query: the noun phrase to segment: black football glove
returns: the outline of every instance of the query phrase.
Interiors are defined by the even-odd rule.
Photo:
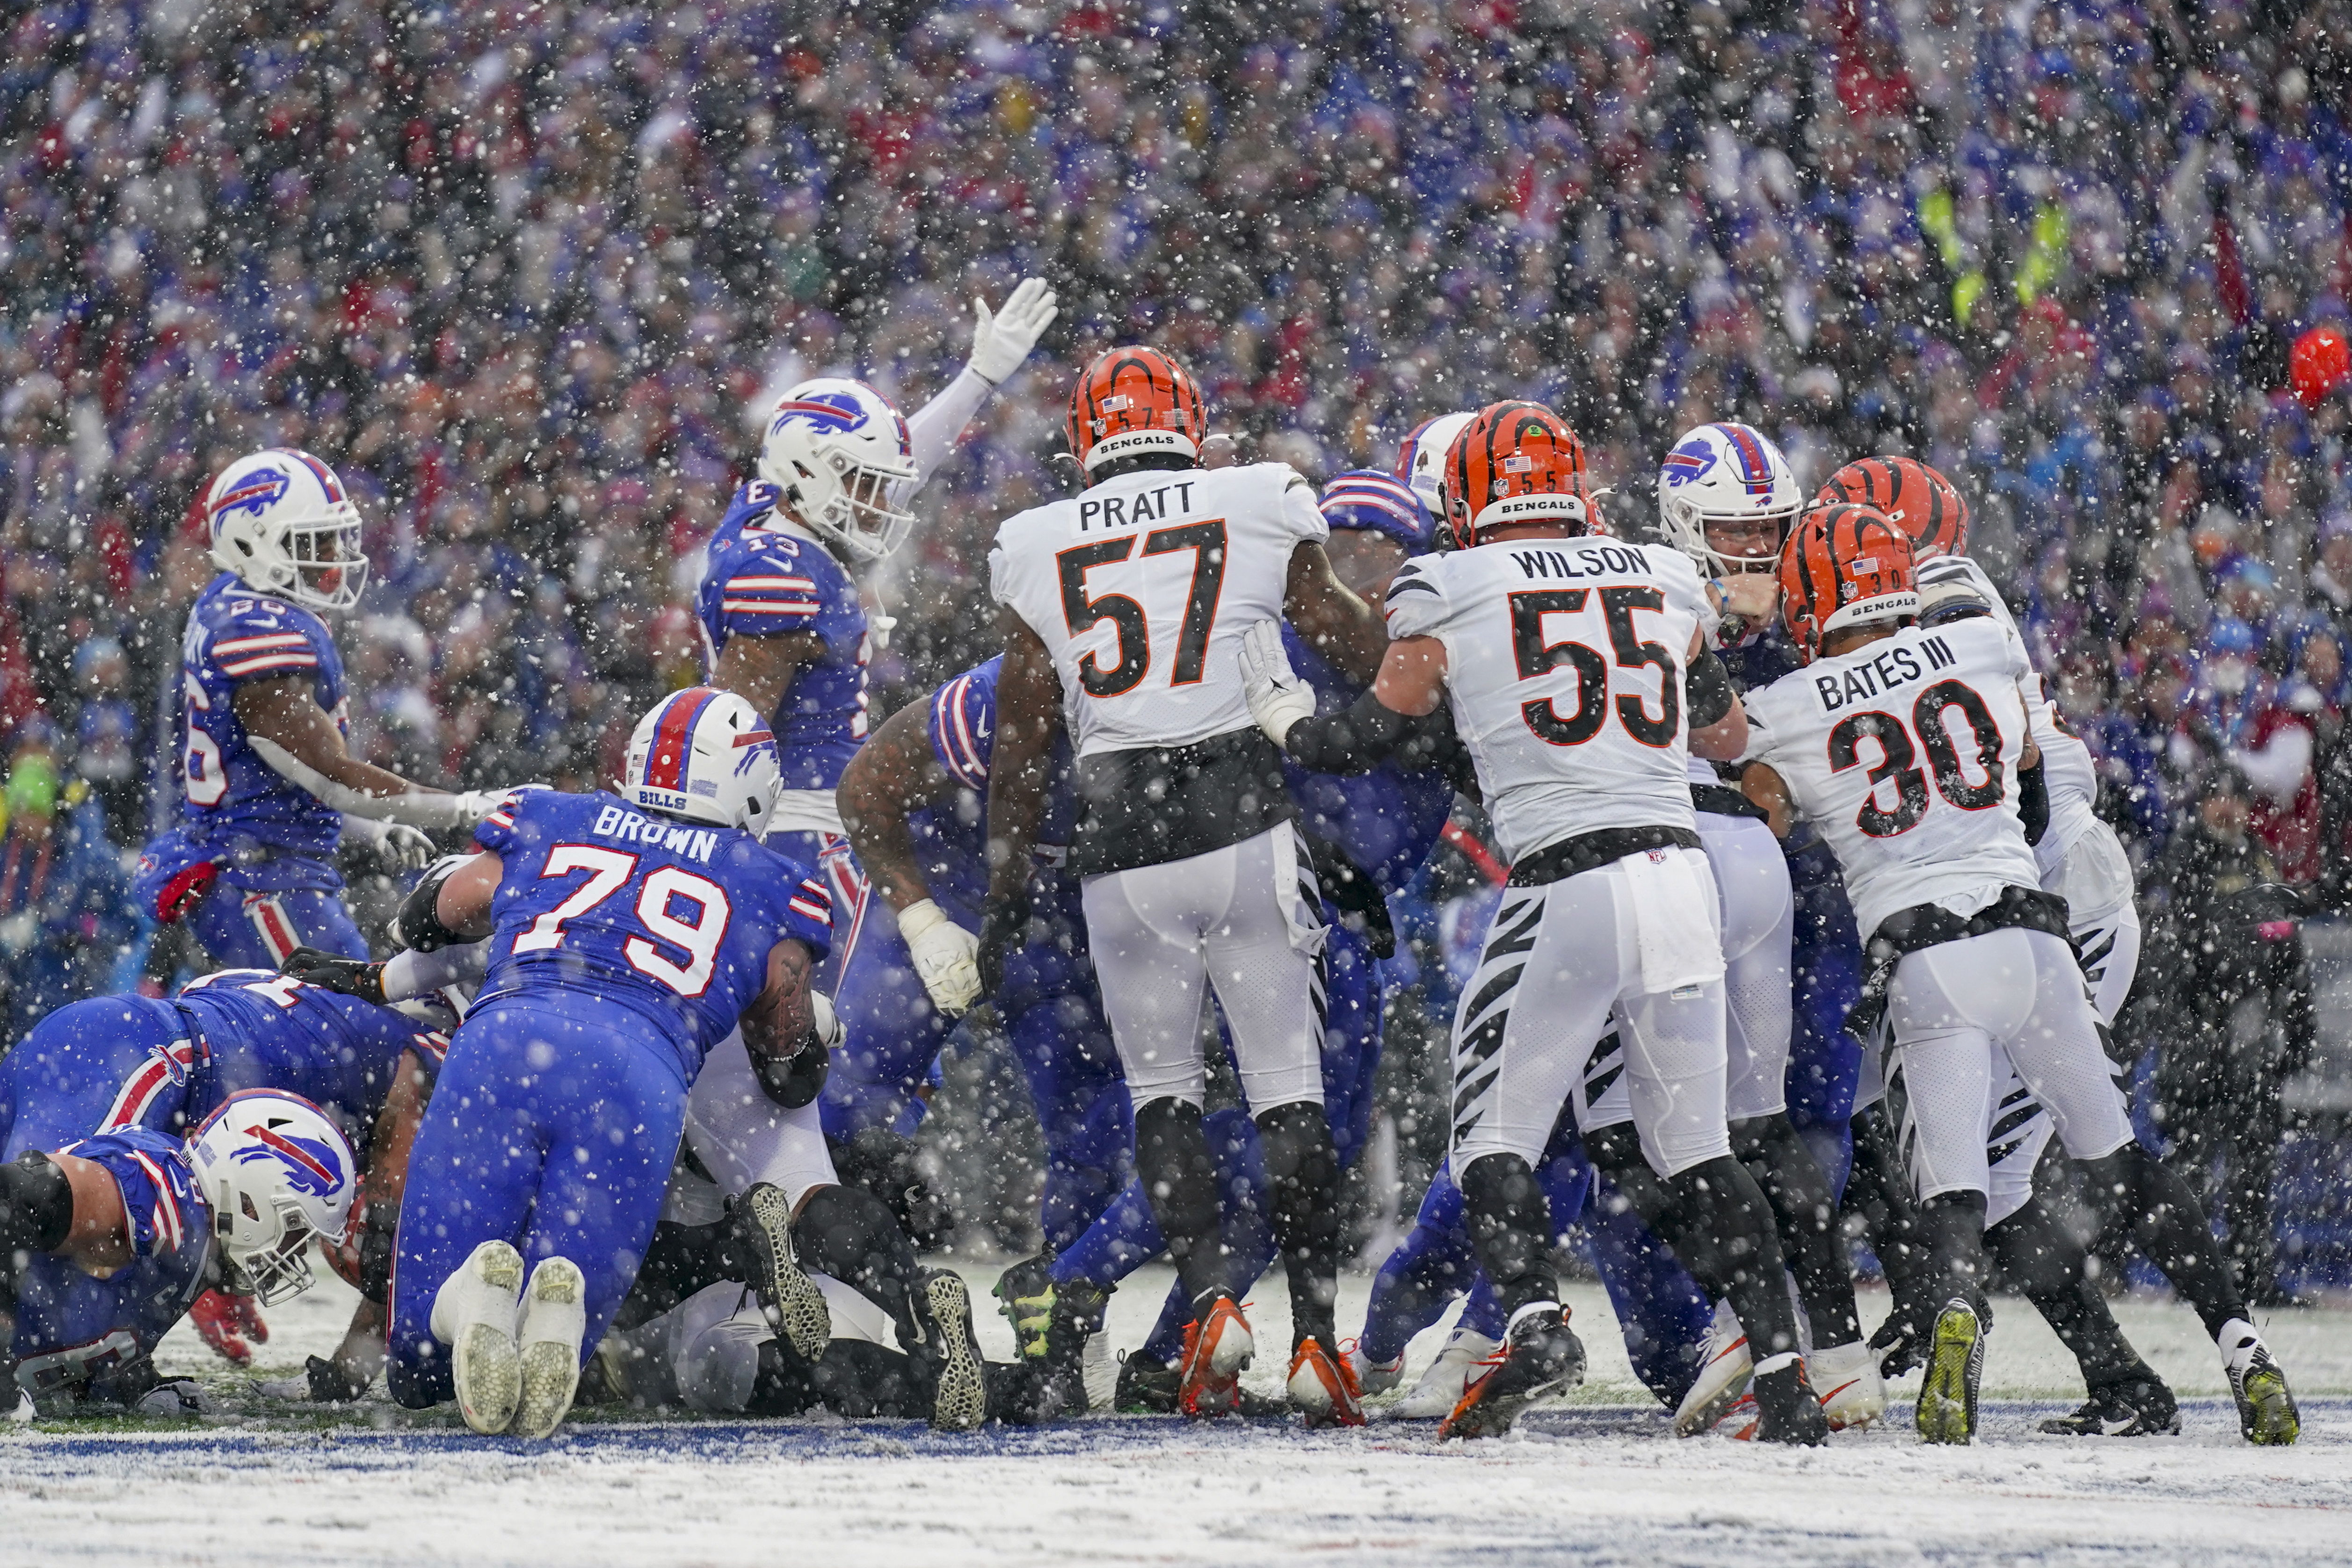
[[[382,1006],[389,1005],[383,987],[383,963],[346,957],[307,946],[297,947],[281,964],[281,973],[299,981]]]

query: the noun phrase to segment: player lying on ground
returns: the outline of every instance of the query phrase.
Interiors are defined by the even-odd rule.
[[[297,1095],[317,1105],[361,1152],[365,1166],[345,1240],[330,1253],[331,1261],[363,1295],[342,1343],[331,1358],[311,1358],[310,1385],[320,1398],[355,1398],[380,1370],[393,1240],[411,1143],[447,1041],[436,1024],[455,1021],[434,1009],[431,1021],[263,971],[230,969],[202,977],[169,1000],[124,996],[87,999],[53,1011],[0,1061],[0,1160],[65,1145],[75,1138],[135,1127],[182,1139],[232,1094],[264,1087]],[[198,1296],[189,1311],[206,1343],[236,1364],[250,1361],[247,1339],[266,1340],[268,1329],[252,1299],[215,1288]]]
[[[352,1150],[336,1123],[307,1100],[272,1090],[249,1090],[226,1097],[184,1137],[132,1124],[20,1154],[0,1168],[0,1317],[10,1335],[11,1354],[0,1366],[0,1415],[62,1414],[79,1405],[160,1415],[200,1411],[205,1403],[193,1382],[162,1383],[151,1359],[156,1344],[208,1283],[266,1305],[289,1299],[312,1282],[307,1257],[312,1243],[343,1244],[358,1185]]]

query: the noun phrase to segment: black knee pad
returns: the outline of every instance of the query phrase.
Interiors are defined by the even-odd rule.
[[[52,1251],[64,1243],[71,1228],[73,1201],[70,1185],[63,1171],[44,1152],[29,1151],[0,1168],[0,1273],[14,1273],[7,1253]]]

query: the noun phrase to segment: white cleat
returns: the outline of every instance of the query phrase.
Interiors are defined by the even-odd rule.
[[[1678,1437],[1691,1437],[1711,1429],[1729,1413],[1749,1388],[1753,1365],[1745,1332],[1727,1304],[1718,1304],[1704,1348],[1704,1360],[1698,1376],[1676,1410],[1673,1427]]]
[[[1368,1397],[1391,1391],[1401,1384],[1406,1357],[1402,1353],[1391,1362],[1374,1363],[1365,1356],[1359,1344],[1351,1342],[1345,1350],[1346,1358],[1355,1375],[1361,1396]]]
[[[1474,1331],[1456,1328],[1439,1354],[1391,1412],[1396,1418],[1442,1420],[1450,1416],[1460,1403],[1470,1381],[1478,1375],[1485,1362],[1497,1351],[1500,1342]]]
[[[1831,1430],[1866,1427],[1884,1415],[1889,1404],[1875,1350],[1864,1340],[1813,1352],[1808,1360],[1808,1379],[1816,1393]]]
[[[503,1240],[484,1241],[437,1291],[428,1323],[435,1339],[448,1347],[459,1409],[470,1429],[487,1435],[503,1433],[512,1422],[521,1394],[521,1363],[516,1337],[518,1305],[524,1276],[523,1261],[514,1247]]]
[[[585,1331],[584,1279],[575,1264],[561,1256],[545,1259],[533,1270],[523,1301],[520,1329],[520,1400],[510,1428],[515,1435],[538,1440],[550,1437],[569,1413],[576,1390]]]

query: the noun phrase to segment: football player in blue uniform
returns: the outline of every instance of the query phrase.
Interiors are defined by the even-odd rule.
[[[668,696],[638,723],[618,796],[517,790],[476,829],[481,852],[413,893],[399,919],[403,940],[422,950],[490,937],[484,990],[456,1038],[413,1155],[393,1309],[391,1391],[411,1408],[455,1396],[474,1430],[546,1437],[569,1410],[580,1369],[629,1291],[654,1233],[687,1117],[688,1092],[711,1048],[740,1030],[758,1092],[791,1111],[809,1108],[820,1088],[838,1026],[807,978],[830,945],[828,894],[802,867],[760,841],[779,788],[772,733],[741,697],[701,686]],[[961,1280],[917,1271],[908,1253],[883,1281],[853,1281],[885,1304],[911,1351],[920,1345],[938,1365],[935,1424],[968,1428],[986,1418],[985,1380]],[[785,1258],[775,1260],[783,1327],[813,1354],[829,1325],[817,1289]],[[840,1187],[804,1196],[798,1222],[824,1237],[844,1227],[814,1200]]]
[[[314,1397],[348,1400],[364,1389],[380,1366],[393,1243],[409,1146],[447,1040],[432,1024],[393,1009],[265,971],[232,970],[203,977],[170,1000],[121,996],[89,999],[52,1012],[0,1060],[0,1160],[63,1146],[73,1139],[137,1128],[183,1139],[227,1098],[253,1088],[290,1092],[321,1107],[361,1153],[366,1166],[350,1234],[331,1258],[363,1296],[342,1345],[332,1358],[313,1358],[309,1382]],[[205,1342],[234,1363],[250,1360],[244,1336],[265,1339],[268,1332],[250,1298],[214,1288],[189,1309]]]
[[[161,1385],[151,1359],[156,1344],[215,1277],[234,1291],[273,1304],[310,1284],[307,1253],[313,1240],[342,1242],[358,1185],[352,1149],[333,1119],[299,1095],[254,1089],[227,1097],[184,1136],[132,1124],[26,1150],[0,1167],[0,1314],[10,1333],[10,1358],[0,1365],[0,1415],[60,1414],[80,1401],[163,1415],[201,1407],[194,1385]]]
[[[205,499],[213,562],[222,570],[190,609],[183,643],[181,779],[184,796],[179,823],[146,845],[136,884],[142,904],[166,924],[184,920],[216,965],[271,968],[302,945],[360,956],[369,950],[341,900],[333,853],[346,832],[369,838],[385,864],[413,871],[432,858],[430,832],[471,826],[499,799],[496,790],[450,794],[424,788],[349,755],[343,666],[323,615],[356,606],[367,578],[360,513],[333,469],[306,452],[271,448],[234,462],[215,482]]]
[[[835,897],[835,951],[821,977],[837,977],[855,951],[867,888],[845,840],[834,796],[843,768],[868,733],[867,664],[891,622],[884,616],[870,625],[855,572],[881,561],[902,544],[915,519],[908,508],[991,392],[1017,369],[1058,312],[1055,296],[1041,278],[1018,285],[998,313],[976,299],[973,349],[964,371],[909,419],[870,385],[844,378],[817,378],[791,387],[770,415],[754,480],[739,488],[708,549],[697,606],[709,649],[709,684],[741,696],[772,719],[783,783],[770,831],[783,852],[819,870]]]

